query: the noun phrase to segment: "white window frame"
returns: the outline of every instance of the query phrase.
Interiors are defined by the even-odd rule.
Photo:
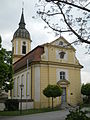
[[[69,73],[68,69],[64,69],[58,68],[56,70],[56,81],[58,82],[60,79],[60,73],[61,71],[65,72],[65,79],[68,80],[69,80],[69,76],[67,75],[69,75],[68,71]]]
[[[65,80],[66,79],[66,75],[65,71],[60,71],[60,80]]]

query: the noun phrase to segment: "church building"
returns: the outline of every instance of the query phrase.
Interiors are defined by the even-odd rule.
[[[30,37],[30,34],[25,27],[24,14],[22,9],[21,19],[20,20],[19,27],[16,31],[13,36],[12,42],[13,56],[14,79],[13,98],[14,99],[18,99],[20,102],[21,96],[22,98],[22,107],[23,109],[40,108],[50,107],[51,105],[51,98],[47,98],[43,95],[43,91],[47,86],[48,85],[54,85],[58,84],[62,88],[63,92],[61,97],[58,97],[54,99],[54,105],[55,107],[65,103],[69,104],[73,106],[79,104],[81,101],[81,79],[80,75],[82,66],[77,59],[75,55],[76,50],[75,49],[72,45],[70,45],[64,37],[60,37],[57,39],[49,43],[46,43],[42,45],[38,45],[37,47],[32,50],[31,49],[31,43],[32,41]],[[20,88],[21,86],[22,84],[22,88]]]

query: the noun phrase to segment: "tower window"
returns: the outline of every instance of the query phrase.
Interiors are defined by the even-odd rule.
[[[22,54],[26,54],[26,42],[23,42],[22,49]]]
[[[22,48],[22,54],[26,54],[26,46],[23,45]]]
[[[61,71],[60,74],[60,80],[65,80],[65,72]]]

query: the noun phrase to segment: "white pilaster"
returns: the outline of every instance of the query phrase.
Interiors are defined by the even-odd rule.
[[[18,54],[18,39],[16,42],[16,54]]]
[[[36,66],[35,69],[35,101],[38,102],[40,101],[40,67]]]

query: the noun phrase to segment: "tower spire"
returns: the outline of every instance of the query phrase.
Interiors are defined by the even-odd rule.
[[[24,7],[22,7],[22,12],[20,21],[19,26],[19,28],[24,29],[26,24],[25,25],[24,16]],[[23,1],[22,6],[24,6],[24,2]]]
[[[22,12],[24,12],[24,1],[22,1]]]

